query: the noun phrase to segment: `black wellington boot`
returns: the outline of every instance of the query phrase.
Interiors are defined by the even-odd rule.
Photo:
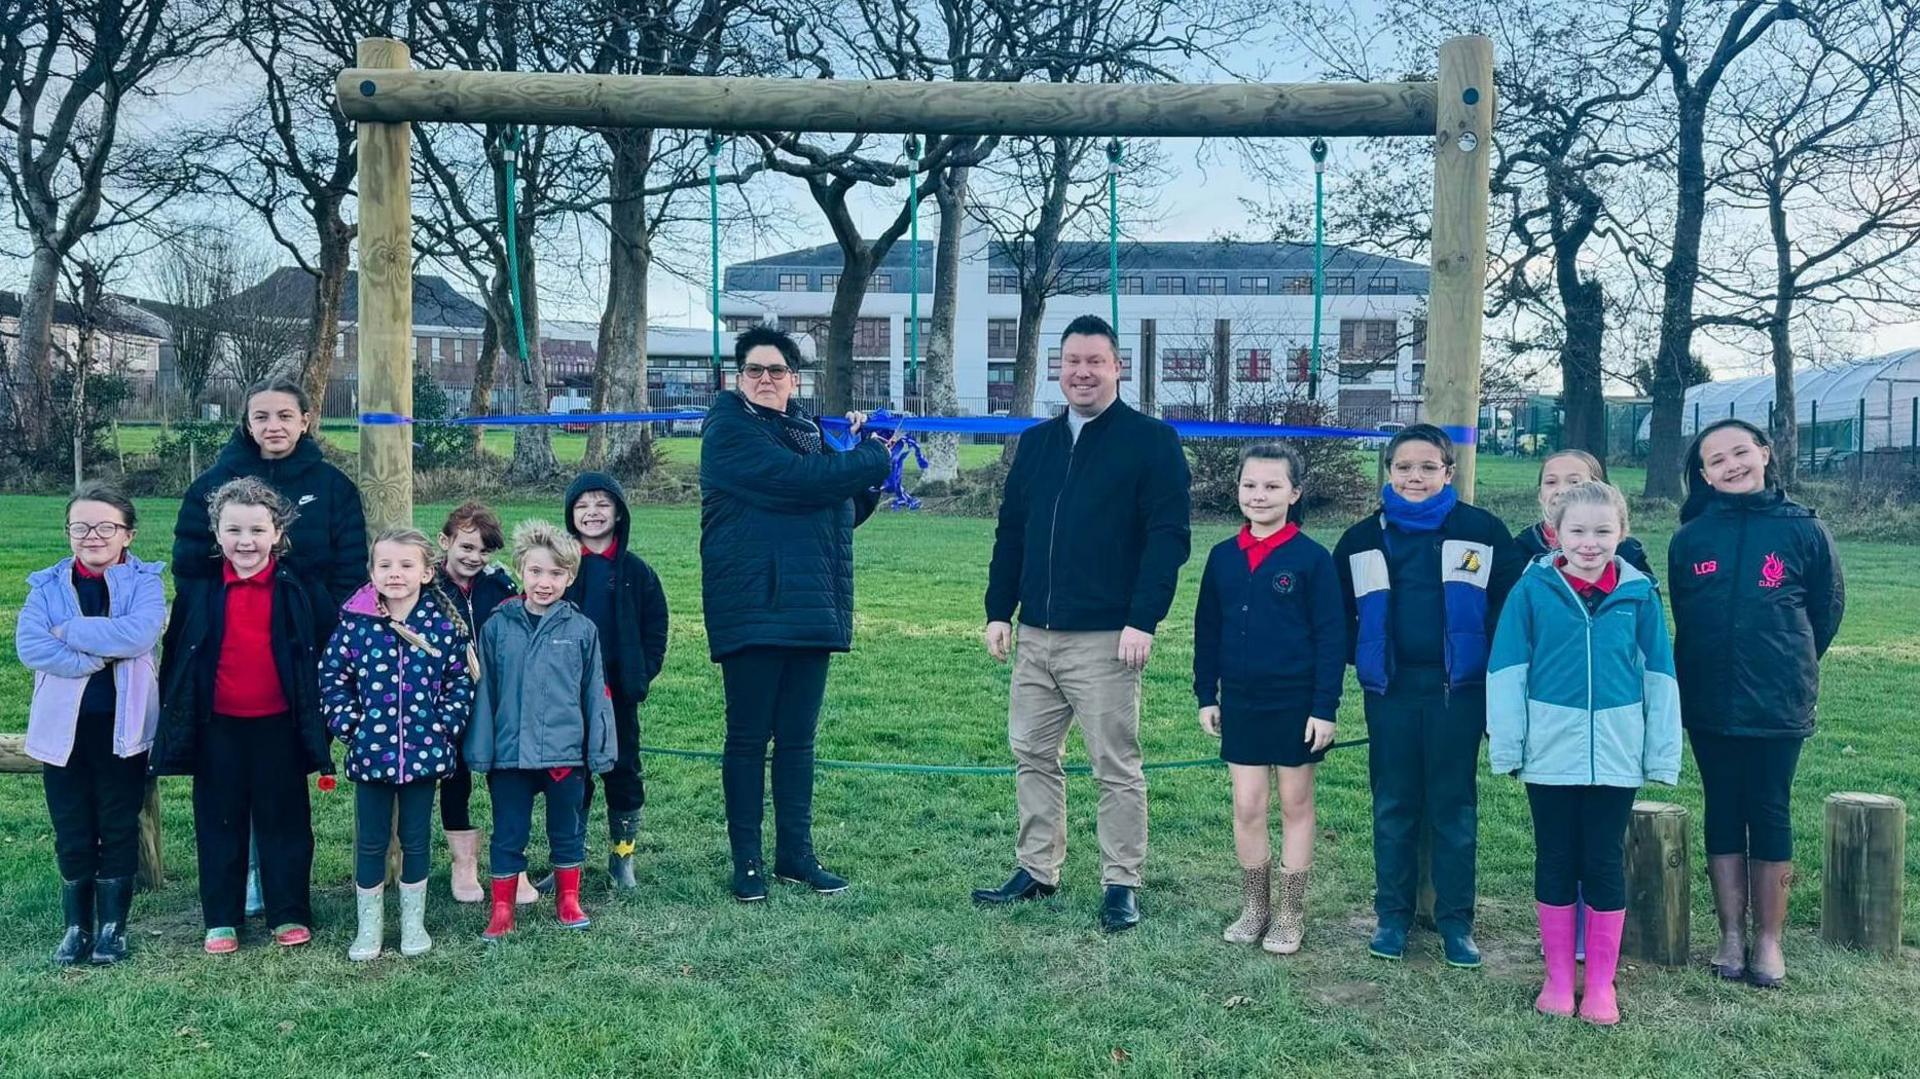
[[[95,903],[95,881],[90,877],[75,881],[63,881],[61,894],[66,931],[51,959],[56,965],[69,966],[85,961],[92,947]]]
[[[97,903],[99,910],[99,925],[90,958],[91,965],[103,966],[118,963],[128,956],[126,925],[132,899],[134,881],[132,877],[96,880]]]

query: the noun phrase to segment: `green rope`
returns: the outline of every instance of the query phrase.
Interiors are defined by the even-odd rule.
[[[1122,154],[1122,143],[1115,137],[1109,141],[1106,148],[1108,163],[1107,177],[1109,213],[1110,324],[1115,333],[1119,333],[1119,288],[1118,255],[1119,221],[1117,206],[1117,177]]]
[[[718,243],[719,237],[717,164],[722,142],[716,134],[710,133],[707,137],[709,164],[708,186],[709,190],[711,305],[712,330],[711,341],[711,360],[713,371],[713,388],[717,391],[724,387],[724,377],[721,350],[721,316],[719,310],[720,276]]]
[[[1318,401],[1321,369],[1321,351],[1322,313],[1325,283],[1324,266],[1324,174],[1328,146],[1323,139],[1315,138],[1309,148],[1314,165],[1315,179],[1314,301],[1309,378],[1309,400]]]
[[[910,260],[910,304],[908,380],[916,379],[919,350],[919,320],[918,316],[919,284],[918,194],[919,142],[917,136],[909,135],[906,141],[909,168]]]
[[[516,126],[509,126],[506,131],[506,141],[503,148],[506,158],[506,219],[505,224],[507,255],[509,271],[509,300],[513,318],[523,383],[532,384],[530,357],[526,335],[517,239],[517,164],[522,145],[522,130]]]
[[[815,766],[822,769],[902,774],[971,776],[1006,776],[1016,773],[1013,766],[985,766],[945,765],[816,759]],[[695,760],[721,761],[724,756],[721,752],[641,746],[639,751],[644,754]],[[1216,767],[1224,763],[1217,757],[1147,763],[1142,766],[1145,771],[1158,771]],[[1064,766],[1067,773],[1077,775],[1091,775],[1090,765],[1072,764]],[[1333,743],[1328,750],[1367,745],[1368,738]]]

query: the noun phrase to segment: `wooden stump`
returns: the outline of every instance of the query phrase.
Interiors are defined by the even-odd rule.
[[[1891,957],[1898,954],[1901,943],[1906,813],[1904,803],[1896,797],[1866,793],[1845,792],[1830,794],[1825,801],[1821,936],[1827,942]]]
[[[1418,877],[1415,917],[1416,924],[1422,928],[1433,931],[1437,927],[1434,915],[1436,896],[1432,875],[1432,833],[1427,823],[1423,820],[1417,829],[1419,838],[1417,855]]]
[[[1651,963],[1668,966],[1686,965],[1690,943],[1690,874],[1688,811],[1680,805],[1653,801],[1635,801],[1625,837],[1626,917],[1622,939],[1622,952]]]
[[[161,835],[160,805],[156,782],[148,779],[139,822],[139,860],[136,883],[143,889],[158,891],[164,886],[164,864]],[[26,754],[24,747],[24,734],[0,734],[0,773],[41,775],[45,765]]]

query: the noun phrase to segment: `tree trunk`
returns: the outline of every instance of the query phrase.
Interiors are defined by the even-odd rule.
[[[968,170],[962,167],[949,170],[937,196],[940,218],[937,244],[931,330],[920,377],[924,412],[937,416],[957,415],[959,411],[955,382],[955,330],[960,253],[964,233]],[[951,481],[958,477],[958,437],[954,435],[929,435],[920,440],[929,463],[927,478],[936,481]]]
[[[1230,419],[1232,363],[1231,320],[1216,319],[1213,349],[1215,360],[1213,375],[1211,413],[1214,420],[1223,422]]]
[[[473,384],[469,392],[466,414],[470,416],[488,415],[492,410],[492,395],[497,375],[501,336],[493,298],[490,293],[487,317],[484,321],[479,353],[476,360]],[[471,450],[477,451],[483,445],[483,429],[476,426],[467,428]]]
[[[338,344],[340,318],[345,283],[349,265],[351,238],[347,229],[323,229],[318,254],[312,319],[307,329],[307,340],[303,365],[303,384],[316,409],[323,412]]]
[[[1790,491],[1798,485],[1798,449],[1797,404],[1794,381],[1795,360],[1791,336],[1795,283],[1792,247],[1783,195],[1777,184],[1770,184],[1768,213],[1776,264],[1776,288],[1772,318],[1768,328],[1775,392],[1770,435],[1772,442],[1772,461],[1781,484]]]
[[[1013,393],[1008,415],[1015,417],[1033,416],[1037,390],[1039,363],[1040,325],[1046,308],[1048,296],[1042,281],[1031,281],[1022,283],[1019,320],[1017,325]],[[1019,440],[1015,436],[1003,445],[1002,460],[1011,463]]]
[[[1565,414],[1562,448],[1586,450],[1605,464],[1609,447],[1602,363],[1604,327],[1604,291],[1599,281],[1576,279],[1571,288],[1561,285],[1565,332],[1559,358],[1563,381],[1562,404]]]
[[[1663,273],[1663,300],[1659,348],[1652,370],[1650,439],[1644,495],[1676,500],[1682,495],[1682,426],[1687,375],[1691,368],[1691,340],[1694,328],[1694,296],[1699,270],[1699,254],[1705,210],[1706,176],[1704,157],[1704,103],[1691,96],[1681,101],[1676,132],[1677,168],[1677,198],[1673,246]]]
[[[838,415],[852,409],[852,386],[854,338],[860,310],[876,261],[871,248],[863,245],[858,251],[843,249],[844,261],[830,311],[827,337],[814,386],[815,411],[821,415]],[[816,348],[822,347],[816,335]]]
[[[526,337],[527,356],[524,368],[519,362],[517,337],[514,345],[515,361],[506,385],[511,386],[508,407],[514,413],[546,413],[549,408],[546,375],[539,334],[537,287],[537,268],[534,262],[529,221],[517,237],[520,250],[522,320]],[[506,475],[510,483],[532,485],[547,482],[560,471],[552,446],[552,428],[542,425],[525,425],[514,428],[513,453]],[[502,287],[500,305],[507,318],[512,319],[506,288],[505,267],[500,267]],[[508,327],[502,336],[507,338],[514,332]]]
[[[21,301],[21,311],[17,330],[19,369],[25,376],[26,397],[16,401],[20,429],[33,450],[42,450],[49,435],[52,414],[53,364],[52,332],[62,256],[55,248],[37,241],[33,247],[28,285]]]
[[[644,411],[647,406],[647,283],[651,259],[651,239],[647,225],[643,192],[651,161],[652,129],[617,128],[603,132],[612,160],[610,176],[608,296],[600,324],[591,405],[595,412]],[[586,451],[587,468],[602,469],[617,461],[650,436],[645,424],[591,424]]]

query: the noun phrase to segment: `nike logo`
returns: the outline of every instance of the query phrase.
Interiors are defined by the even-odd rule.
[[[297,503],[298,506],[304,506],[316,500],[318,495],[310,494],[302,496]]]

